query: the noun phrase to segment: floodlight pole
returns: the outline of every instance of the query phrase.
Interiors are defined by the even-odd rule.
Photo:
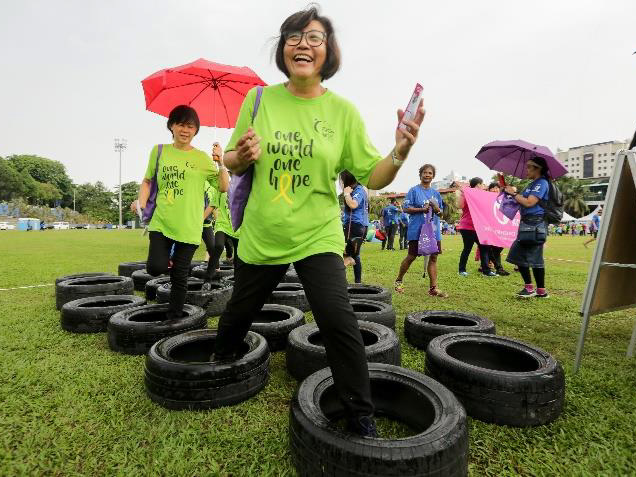
[[[122,201],[121,180],[121,172],[122,168],[121,163],[121,158],[122,152],[127,146],[127,140],[123,138],[115,138],[114,142],[114,146],[115,150],[119,152],[119,227],[122,228]]]

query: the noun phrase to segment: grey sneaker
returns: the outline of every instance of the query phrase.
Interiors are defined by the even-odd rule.
[[[520,298],[528,298],[536,296],[536,291],[534,290],[530,292],[526,290],[525,286],[522,290],[517,293],[517,297]]]
[[[376,438],[378,437],[375,420],[374,420],[373,416],[357,416],[357,417],[348,419],[347,423],[347,427],[349,431],[360,436],[370,438]]]
[[[468,272],[464,271],[462,271],[458,273],[459,275],[463,277],[467,277],[469,276]]]

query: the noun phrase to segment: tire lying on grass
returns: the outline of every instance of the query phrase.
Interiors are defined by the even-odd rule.
[[[280,351],[285,349],[289,333],[294,329],[305,324],[305,320],[304,313],[300,310],[289,306],[273,304],[265,304],[262,309],[258,314],[251,327],[250,330],[264,337],[269,345],[270,352]]]
[[[141,270],[146,268],[146,260],[143,261],[125,262],[119,264],[118,269],[118,275],[121,276],[131,277],[132,273],[137,270]]]
[[[114,314],[127,309],[146,304],[146,300],[141,297],[133,295],[107,295],[84,298],[68,302],[62,306],[60,314],[60,322],[63,329],[70,332],[81,333],[94,333],[106,331],[109,318]]]
[[[218,316],[225,310],[227,303],[231,297],[233,288],[232,285],[224,281],[215,281],[211,282],[211,290],[205,292],[201,290],[204,280],[190,277],[188,280],[186,296],[186,303],[198,306],[206,310],[207,316]],[[157,287],[156,297],[157,303],[165,303],[169,302],[171,287],[170,282]]]
[[[133,295],[133,283],[131,278],[122,276],[91,276],[93,277],[78,278],[59,282],[56,287],[57,291],[56,296],[56,307],[59,311],[65,303],[79,299],[95,296],[114,295]]]
[[[133,281],[134,289],[136,291],[145,291],[145,286],[147,282],[154,279],[161,278],[169,277],[166,275],[153,276],[147,273],[146,269],[140,269],[142,270],[137,270],[132,273],[131,277]]]
[[[192,269],[191,274],[194,277],[201,279],[206,279],[207,271],[207,264],[203,264],[195,267]],[[217,278],[222,278],[227,276],[234,275],[234,270],[233,266],[225,265],[220,265],[220,271],[216,272]]]
[[[360,299],[352,299],[350,302],[353,308],[357,320],[362,321],[378,323],[395,330],[396,320],[396,315],[392,305],[383,302]]]
[[[298,474],[305,476],[438,476],[466,476],[468,469],[468,431],[466,414],[462,406],[448,389],[426,376],[411,370],[385,364],[369,363],[369,369],[372,397],[378,418],[384,416],[407,425],[410,431],[408,436],[397,439],[377,438],[365,438],[343,431],[337,422],[344,417],[344,408],[337,395],[329,368],[318,371],[302,382],[291,403],[289,431],[291,456]]]
[[[70,280],[80,278],[88,278],[102,276],[116,276],[110,273],[92,272],[82,273],[70,275],[65,276],[56,278],[55,283],[55,291],[56,303],[57,303],[59,291],[59,283]]]
[[[207,321],[204,309],[186,303],[183,310],[184,316],[177,320],[167,320],[166,315],[168,308],[168,304],[151,304],[128,309],[115,314],[109,319],[107,329],[109,346],[114,351],[126,354],[146,354],[152,345],[161,339],[179,334],[186,331],[207,328]]]
[[[554,421],[561,413],[564,403],[565,380],[562,367],[550,354],[538,348],[510,338],[474,333],[455,333],[437,337],[430,342],[426,352],[426,373],[450,389],[463,404],[469,415],[482,421],[520,427],[536,426]]]
[[[452,311],[443,311],[431,310],[411,313],[406,316],[404,324],[404,332],[406,340],[412,345],[420,349],[425,349],[433,338],[446,334],[460,332],[471,332],[487,334],[496,334],[495,324],[489,319],[476,315]]]
[[[293,264],[290,264],[288,269],[282,281],[282,282],[287,283],[301,283],[298,275],[295,269]]]
[[[152,401],[169,409],[210,409],[239,403],[258,393],[267,383],[269,371],[269,351],[265,338],[255,333],[249,331],[243,344],[242,356],[235,361],[224,363],[210,361],[210,356],[213,352],[217,331],[205,329],[183,333],[157,342],[150,350],[146,358],[145,373],[146,392]]]
[[[293,307],[305,312],[310,311],[310,306],[301,283],[279,283],[268,299],[267,303],[284,305]]]
[[[156,300],[156,295],[158,287],[162,285],[170,282],[170,276],[166,276],[164,277],[154,278],[145,283],[145,295],[147,300]]]
[[[291,376],[300,381],[315,372],[328,366],[326,352],[321,334],[316,323],[310,323],[294,329],[289,333],[286,354],[286,367]],[[382,363],[396,365],[401,365],[401,350],[398,337],[394,331],[387,327],[377,323],[358,321],[360,330],[365,347],[365,354],[368,362]]]
[[[376,285],[354,284],[347,285],[349,297],[351,299],[362,299],[383,302],[388,304],[392,304],[392,295],[389,289]]]

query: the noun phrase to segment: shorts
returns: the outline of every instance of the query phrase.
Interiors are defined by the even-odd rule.
[[[419,254],[418,253],[418,240],[412,240],[408,241],[408,255],[415,256],[416,258]],[[435,254],[431,254],[433,255],[437,255],[442,253],[442,250],[441,241],[437,241],[439,252]]]

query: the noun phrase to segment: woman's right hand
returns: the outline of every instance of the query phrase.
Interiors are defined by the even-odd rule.
[[[260,144],[261,138],[257,136],[251,127],[250,127],[246,133],[240,138],[236,145],[235,152],[236,150],[236,158],[242,169],[247,167],[259,159],[261,152]]]
[[[137,213],[137,205],[139,201],[137,199],[133,201],[132,201],[130,205],[130,210],[135,213]]]

